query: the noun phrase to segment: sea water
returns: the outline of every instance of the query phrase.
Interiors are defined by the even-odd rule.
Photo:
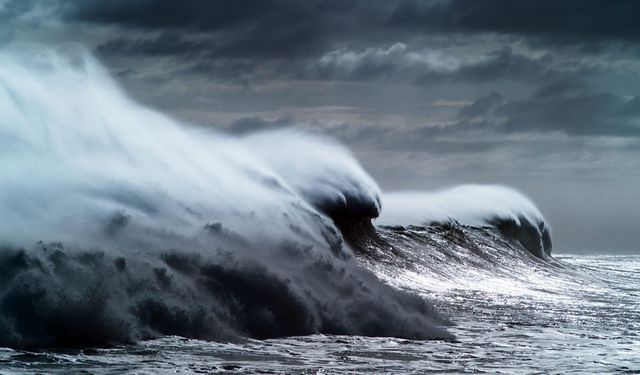
[[[512,281],[505,274],[493,278],[488,273],[470,272],[467,276],[468,283],[460,286],[448,285],[435,292],[424,288],[424,284],[413,275],[398,279],[397,283],[431,297],[440,309],[447,312],[457,325],[450,329],[456,336],[456,341],[417,341],[388,338],[318,335],[265,340],[251,340],[241,343],[221,343],[192,340],[174,336],[106,349],[90,349],[60,352],[32,352],[4,349],[0,351],[0,373],[137,373],[141,374],[210,373],[318,374],[361,373],[419,374],[430,373],[640,373],[640,255],[556,255],[559,268],[550,269],[541,266],[531,270],[532,278],[526,281],[516,274]]]

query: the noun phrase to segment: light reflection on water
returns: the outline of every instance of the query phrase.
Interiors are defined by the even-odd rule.
[[[528,270],[515,260],[509,275],[480,267],[461,268],[459,272],[432,272],[426,263],[411,271],[402,271],[389,266],[374,267],[380,275],[398,286],[415,290],[426,294],[455,321],[456,326],[449,329],[458,337],[456,342],[401,340],[397,339],[317,335],[313,336],[222,344],[171,337],[116,348],[52,353],[29,353],[5,349],[0,351],[0,373],[64,373],[85,371],[91,373],[301,373],[320,374],[343,373],[420,373],[430,372],[457,373],[640,373],[640,256],[580,256],[565,255],[557,257],[557,266],[527,264]]]

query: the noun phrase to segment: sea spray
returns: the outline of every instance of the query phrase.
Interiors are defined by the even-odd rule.
[[[0,234],[0,345],[18,347],[85,346],[129,342],[169,334],[217,340],[323,333],[392,336],[412,338],[451,338],[441,325],[448,323],[423,299],[386,285],[356,263],[330,217],[322,210],[326,202],[346,202],[345,197],[362,197],[379,208],[379,198],[372,181],[347,152],[323,138],[278,135],[291,147],[303,150],[310,145],[333,150],[326,168],[322,157],[312,157],[312,165],[288,170],[282,160],[263,160],[264,153],[252,154],[252,147],[267,151],[271,143],[260,144],[260,138],[240,139],[183,124],[131,101],[92,57],[78,49],[61,53],[38,47],[0,52],[0,209],[2,220]],[[322,188],[315,192],[313,181],[324,181]],[[349,165],[348,169],[336,171],[335,165]]]
[[[435,192],[408,191],[400,192],[391,192],[383,194],[383,201],[385,209],[377,221],[377,225],[424,225],[448,223],[450,221],[471,226],[494,226],[501,230],[503,235],[517,241],[531,253],[539,258],[543,258],[550,254],[552,249],[550,228],[539,209],[523,194],[509,187],[498,185],[464,185]]]

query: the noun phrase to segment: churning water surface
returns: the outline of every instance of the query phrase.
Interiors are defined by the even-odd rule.
[[[321,374],[344,373],[580,373],[640,373],[640,273],[640,256],[605,256],[559,255],[554,266],[539,264],[526,273],[516,269],[511,276],[503,274],[490,277],[491,273],[469,268],[464,283],[456,284],[464,275],[455,275],[437,291],[423,289],[440,283],[439,276],[379,268],[381,276],[395,279],[394,283],[427,295],[452,317],[456,325],[448,329],[457,336],[455,341],[417,341],[387,338],[318,335],[265,340],[251,340],[241,343],[219,343],[170,337],[107,349],[37,353],[4,349],[0,353],[1,373],[67,373],[74,372],[97,373],[298,373]]]

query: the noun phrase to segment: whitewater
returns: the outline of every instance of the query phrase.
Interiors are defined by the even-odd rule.
[[[0,310],[0,372],[183,373],[201,372],[280,373],[386,372],[390,373],[459,372],[639,372],[640,279],[637,275],[640,257],[552,255],[551,227],[528,197],[505,186],[467,185],[436,192],[382,192],[345,146],[323,136],[287,129],[236,136],[181,122],[139,104],[127,96],[92,55],[77,47],[54,50],[41,47],[21,47],[0,52]]]

